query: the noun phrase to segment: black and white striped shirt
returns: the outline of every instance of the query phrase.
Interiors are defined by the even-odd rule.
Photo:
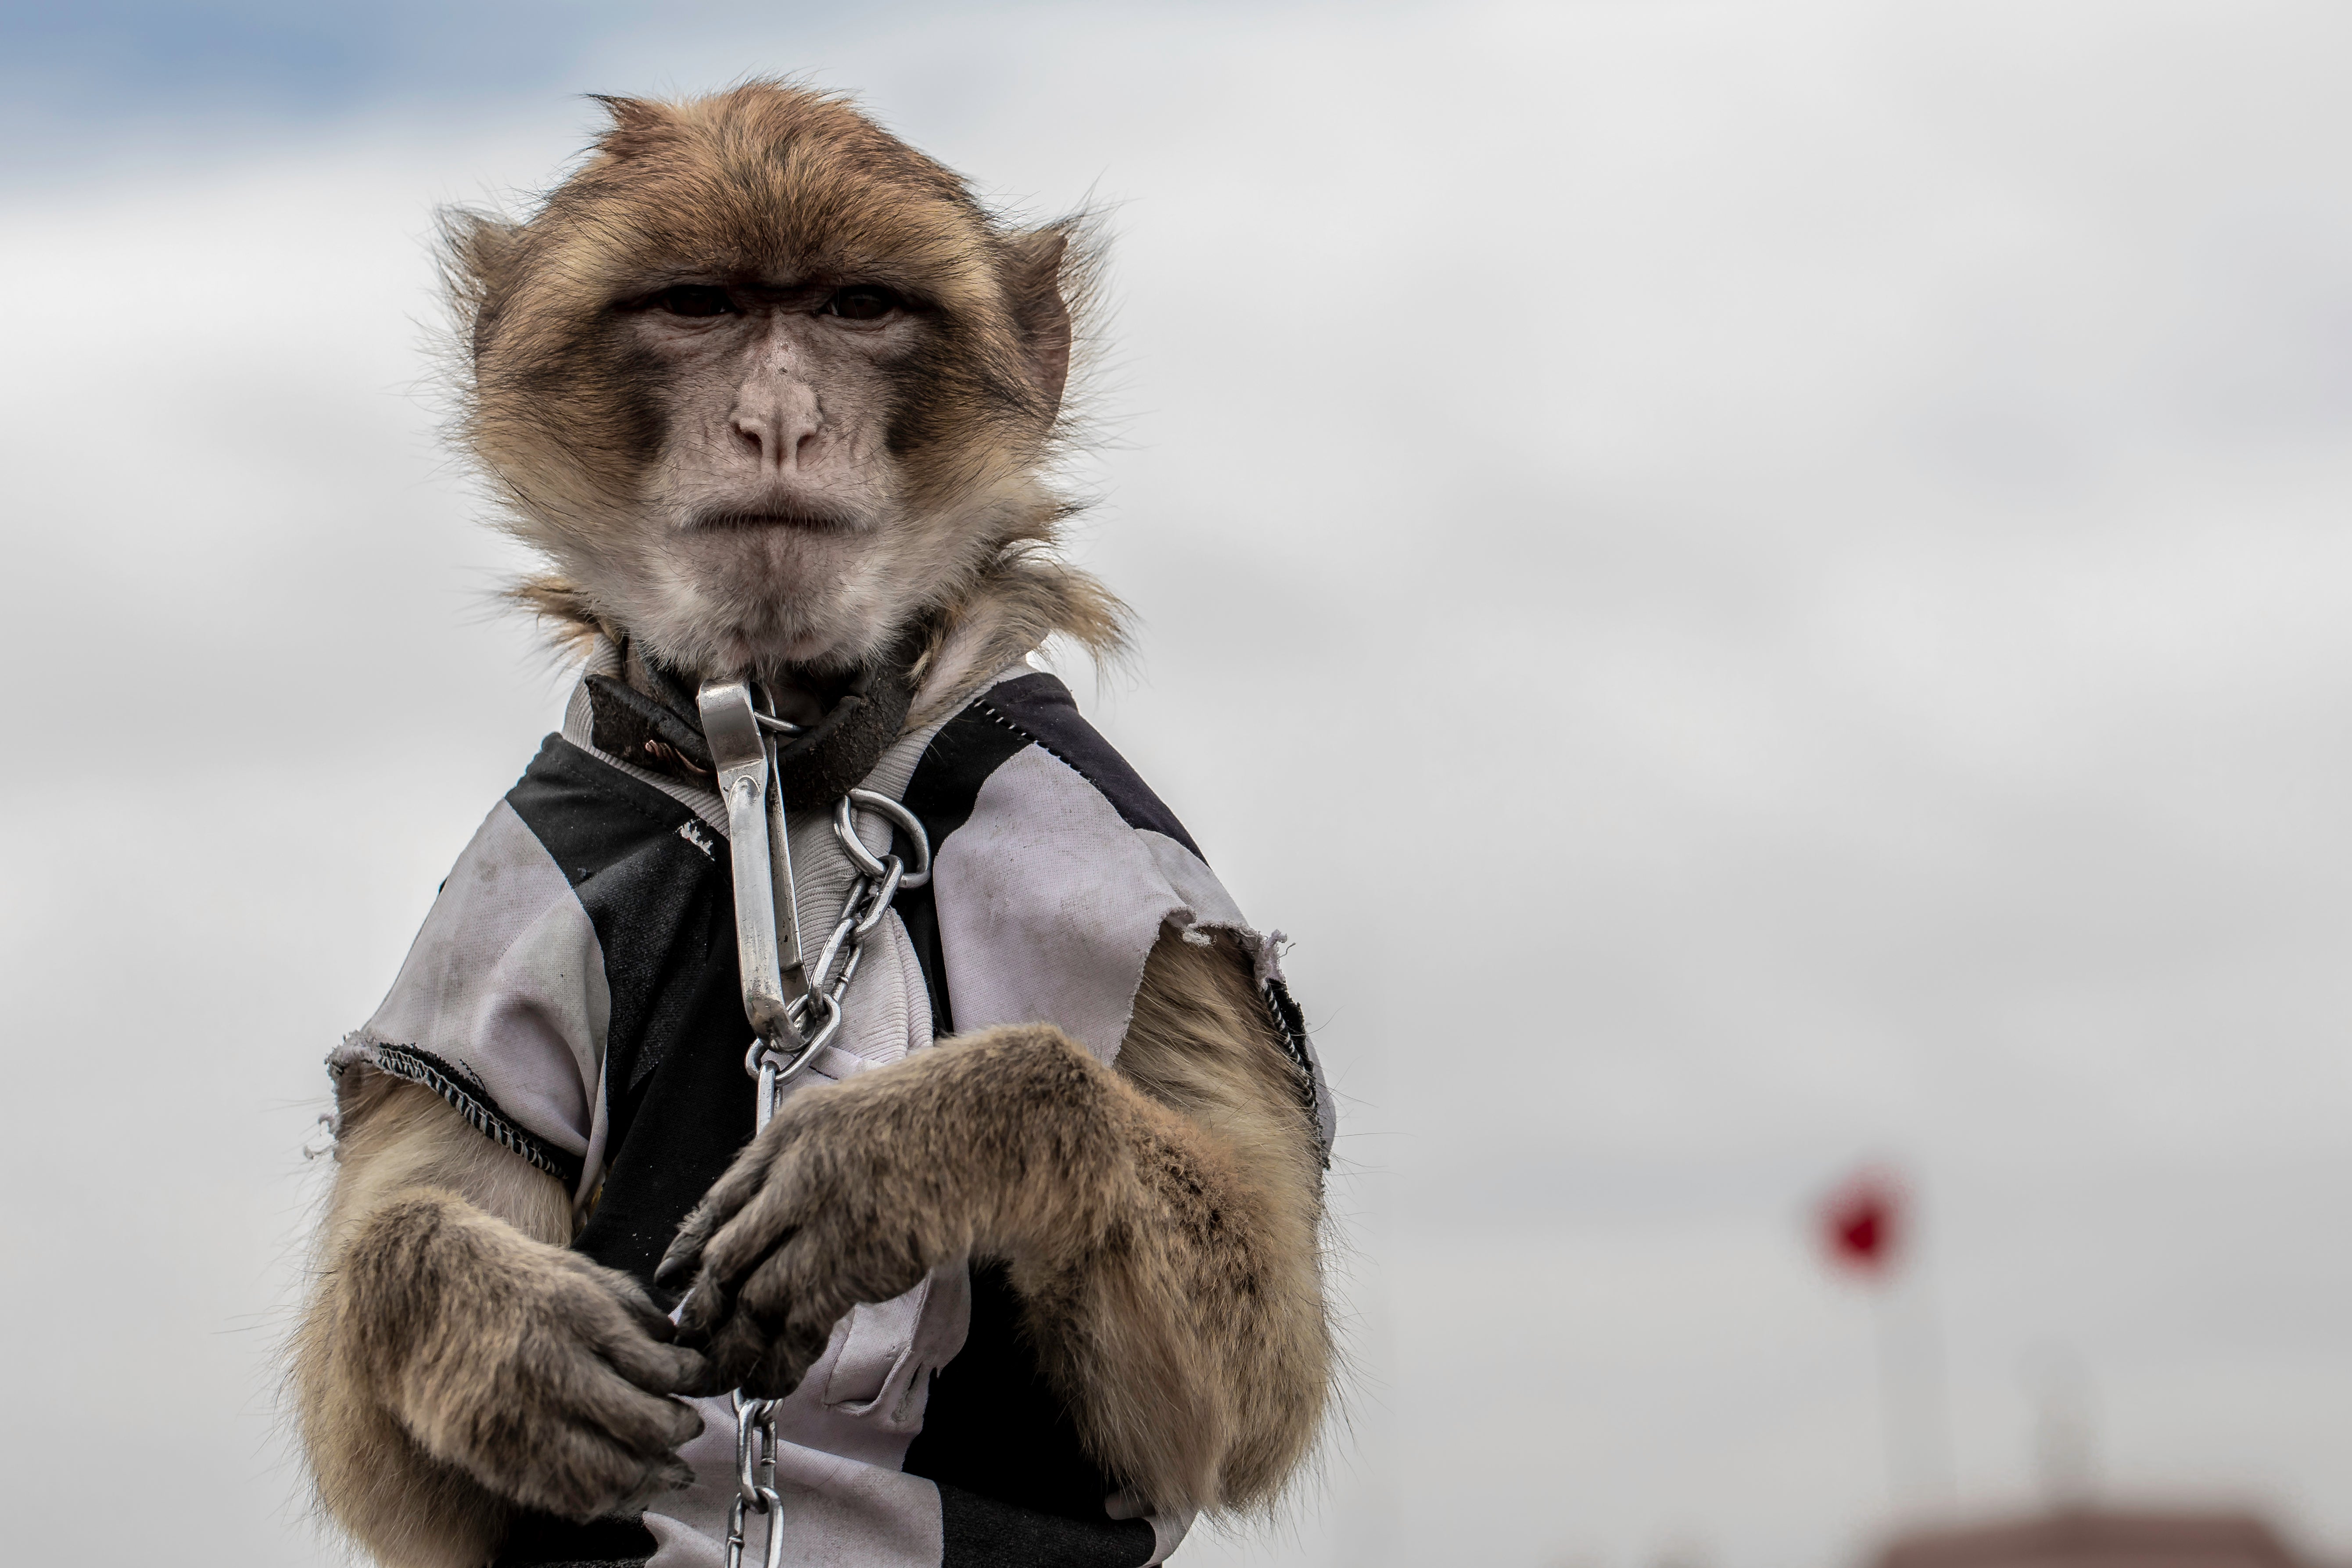
[[[582,1222],[574,1246],[646,1283],[680,1221],[752,1132],[724,813],[716,793],[600,749],[583,686],[562,734],[551,736],[459,858],[382,1008],[330,1058],[337,1074],[357,1063],[430,1086],[481,1131],[567,1184]],[[1255,958],[1270,1012],[1301,1071],[1303,1108],[1328,1150],[1333,1111],[1278,967],[1279,935],[1249,928],[1179,821],[1083,718],[1059,679],[1021,667],[947,719],[901,737],[865,782],[904,801],[928,830],[936,870],[875,933],[845,1002],[845,1031],[793,1088],[874,1069],[960,1031],[1019,1021],[1055,1023],[1107,1062],[1118,1054],[1150,951],[1165,927],[1232,932]],[[1128,1516],[1017,1332],[1017,1306],[1000,1268],[955,1262],[893,1301],[860,1307],[836,1325],[827,1352],[778,1411],[787,1560],[870,1568],[1140,1568],[1173,1551],[1190,1520]],[[706,1431],[683,1451],[701,1479],[641,1517],[580,1525],[526,1516],[499,1558],[501,1568],[564,1563],[717,1568],[732,1489],[733,1417],[721,1399],[705,1402]],[[803,931],[829,931],[852,870],[822,820],[792,831]]]

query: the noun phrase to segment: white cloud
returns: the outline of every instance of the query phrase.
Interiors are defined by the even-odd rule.
[[[1455,11],[947,15],[830,50],[831,74],[941,155],[1050,210],[1098,188],[1120,208],[1120,428],[1086,554],[1146,616],[1144,681],[1101,691],[1097,719],[1179,808],[1251,910],[1300,935],[1294,968],[1355,1110],[1367,1392],[1359,1452],[1280,1551],[1200,1545],[1185,1560],[1433,1563],[1473,1536],[1498,1561],[1633,1563],[1686,1542],[1731,1568],[1820,1561],[1860,1541],[1879,1494],[1864,1330],[1801,1252],[1801,1204],[1845,1157],[1890,1147],[1918,1161],[1932,1196],[1966,1497],[2024,1495],[2018,1357],[2067,1339],[2099,1379],[2117,1485],[2211,1484],[2277,1499],[2322,1539],[2347,1544],[2348,1273],[2327,1259],[2344,1184],[2347,731],[2346,385],[2326,352],[2351,320],[2336,18],[2323,7],[1581,5]],[[510,555],[477,528],[417,395],[431,203],[543,180],[581,131],[582,105],[532,100],[454,124],[386,110],[317,145],[293,134],[215,173],[24,195],[0,223],[14,374],[0,397],[17,560],[5,988],[18,1104],[40,1108],[5,1152],[39,1286],[8,1310],[56,1424],[16,1423],[9,1470],[40,1490],[50,1556],[120,1505],[228,1563],[308,1561],[259,1427],[260,1334],[233,1331],[284,1289],[299,1141],[316,1056],[373,1003],[449,858],[553,716],[528,635],[482,608]],[[607,39],[579,88],[691,86],[793,59],[790,43],[671,30]],[[205,1464],[120,1495],[129,1403]]]

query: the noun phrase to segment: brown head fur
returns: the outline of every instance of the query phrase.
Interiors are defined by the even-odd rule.
[[[463,437],[502,504],[507,528],[543,554],[550,567],[514,593],[569,637],[600,632],[637,637],[667,663],[701,675],[791,664],[839,668],[864,662],[917,622],[943,637],[982,601],[1002,601],[1014,618],[1109,653],[1122,642],[1118,601],[1054,555],[1058,526],[1074,509],[1041,475],[1072,426],[1063,405],[1077,310],[1087,305],[1097,254],[1083,216],[1023,231],[986,207],[959,175],[894,138],[842,98],[764,79],[689,102],[604,99],[614,121],[581,167],[520,223],[462,210],[445,215],[445,266],[465,364]],[[909,300],[914,324],[882,364],[888,405],[872,468],[883,475],[856,569],[825,567],[825,585],[790,612],[743,575],[686,572],[662,554],[677,520],[659,516],[668,368],[635,341],[627,325],[633,302],[680,279],[731,280],[766,290],[876,283]]]

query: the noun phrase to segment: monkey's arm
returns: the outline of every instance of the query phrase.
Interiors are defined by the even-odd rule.
[[[691,1477],[674,1451],[702,1426],[690,1407],[668,1397],[699,1359],[667,1342],[672,1327],[632,1280],[568,1250],[571,1207],[561,1183],[479,1134],[433,1092],[373,1073],[347,1092],[317,1280],[295,1334],[294,1379],[300,1428],[323,1502],[364,1547],[394,1568],[477,1568],[491,1560],[514,1501],[578,1519],[615,1510]]]
[[[1247,1507],[1273,1497],[1318,1428],[1332,1360],[1318,1269],[1319,1174],[1312,1127],[1244,956],[1228,942],[1200,947],[1166,931],[1151,955],[1116,1071],[1051,1026],[997,1027],[791,1101],[691,1215],[663,1266],[665,1279],[699,1268],[682,1318],[684,1340],[708,1345],[711,1384],[782,1393],[824,1350],[832,1323],[856,1302],[889,1300],[934,1266],[967,1253],[1005,1258],[1044,1363],[1098,1460],[1156,1509]]]

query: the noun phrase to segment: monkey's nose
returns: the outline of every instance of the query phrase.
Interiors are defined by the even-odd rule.
[[[745,387],[730,419],[735,438],[745,454],[755,458],[765,468],[788,469],[797,466],[822,423],[822,413],[812,389],[793,382],[778,387],[772,382],[761,388]]]

